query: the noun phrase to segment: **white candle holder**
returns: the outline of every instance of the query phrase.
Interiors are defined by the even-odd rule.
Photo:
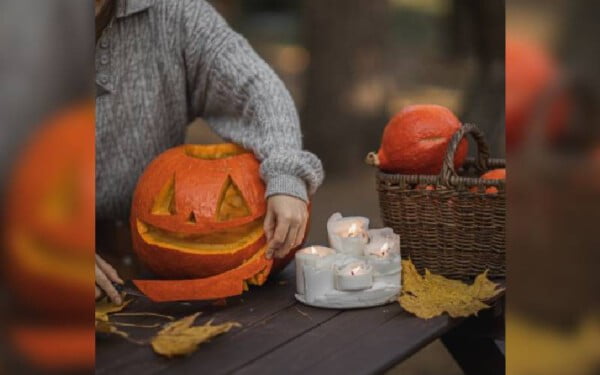
[[[379,305],[395,302],[400,291],[401,283],[400,239],[391,228],[369,229],[369,219],[364,217],[343,217],[338,213],[334,213],[327,222],[328,235],[331,248],[316,245],[296,252],[296,263],[297,299],[306,304],[319,307],[332,308],[359,308]]]

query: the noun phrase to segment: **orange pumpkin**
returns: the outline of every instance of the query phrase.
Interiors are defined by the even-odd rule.
[[[93,264],[95,247],[94,204],[95,179],[94,175],[95,155],[95,111],[93,102],[86,102],[62,111],[43,124],[33,136],[18,159],[8,186],[5,212],[7,259],[7,275],[15,293],[24,304],[41,310],[45,313],[55,312],[59,318],[64,314],[77,315],[90,314],[93,308],[94,282]],[[57,296],[69,297],[57,299]]]
[[[234,144],[213,145],[184,145],[167,150],[150,163],[140,178],[133,197],[130,222],[134,249],[141,261],[154,273],[169,280],[137,280],[136,285],[153,300],[215,299],[240,294],[249,284],[262,285],[273,267],[273,261],[265,259],[266,241],[263,225],[266,210],[265,187],[259,173],[259,163],[252,153]],[[278,261],[275,266],[282,267],[286,262]]]
[[[503,168],[499,169],[497,169],[491,170],[482,175],[480,178],[490,180],[505,180],[506,178],[506,170]],[[486,194],[495,194],[499,191],[498,190],[497,188],[492,186],[485,189]],[[472,192],[477,192],[479,188],[475,187],[473,187],[469,190]]]
[[[378,166],[382,171],[405,174],[417,174],[436,175],[440,173],[442,164],[447,151],[448,144],[455,133],[461,126],[460,121],[451,111],[444,107],[436,105],[414,105],[405,108],[391,119],[385,127],[380,148],[377,153],[370,153],[367,157],[367,163]],[[465,160],[468,150],[468,142],[465,138],[460,144],[455,155],[455,167],[459,168]]]
[[[547,89],[558,79],[560,72],[556,62],[548,52],[539,44],[508,36],[506,42],[506,147],[509,152],[518,149],[526,134],[528,125],[535,120],[534,116],[540,116],[540,104]],[[552,142],[564,133],[571,106],[570,94],[562,88],[548,104],[545,115],[547,120],[545,127],[545,136]]]

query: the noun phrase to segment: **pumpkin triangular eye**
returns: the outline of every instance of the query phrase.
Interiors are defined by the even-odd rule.
[[[165,184],[161,189],[159,193],[155,199],[151,211],[151,213],[155,215],[173,215],[176,213],[175,206],[175,174]]]
[[[186,219],[186,223],[191,224],[195,224],[197,223],[195,215],[193,211],[189,214],[187,221]]]
[[[223,189],[217,207],[217,221],[226,221],[236,218],[249,216],[251,213],[249,208],[239,189],[229,175],[223,187]]]

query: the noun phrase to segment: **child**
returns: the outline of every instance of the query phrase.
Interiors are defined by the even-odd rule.
[[[95,0],[96,10],[96,194],[97,218],[126,218],[137,179],[147,164],[164,150],[183,143],[186,126],[197,117],[203,117],[219,135],[252,150],[261,163],[260,173],[266,184],[267,212],[264,225],[269,245],[266,256],[282,257],[303,240],[307,222],[307,201],[321,183],[324,175],[321,163],[316,156],[303,150],[298,115],[289,93],[270,67],[256,54],[245,39],[230,28],[219,14],[204,0]],[[122,302],[110,281],[121,282],[115,270],[98,256],[96,266],[96,296],[105,293],[116,303]]]

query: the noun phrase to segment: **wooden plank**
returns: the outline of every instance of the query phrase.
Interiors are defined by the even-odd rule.
[[[228,299],[227,306],[219,307],[207,302],[181,303],[155,303],[140,297],[125,310],[129,312],[155,312],[168,315],[172,315],[178,318],[197,312],[203,311],[199,321],[203,322],[211,318],[215,319],[215,323],[227,321],[237,321],[243,325],[243,329],[236,329],[225,335],[214,340],[215,343],[220,340],[227,341],[229,337],[253,325],[263,321],[283,310],[295,304],[293,297],[295,286],[291,281],[293,274],[293,267],[289,267],[262,287],[257,287],[239,297]],[[154,354],[149,346],[137,346],[116,337],[100,338],[96,340],[97,347],[96,354],[97,363],[96,368],[96,374],[108,374],[129,373],[135,371],[143,371],[147,373],[153,373],[167,367],[182,359],[166,360]],[[126,330],[133,333],[134,337],[149,337],[157,330],[127,329]],[[135,321],[146,325],[150,321],[155,322],[161,320],[148,318]]]
[[[216,340],[202,349],[200,354],[178,361],[161,373],[193,373],[222,374],[234,372],[245,365],[308,332],[338,315],[340,312],[336,310],[328,310],[305,307],[301,308],[294,305],[252,326],[243,329],[235,335],[228,335],[221,340]]]
[[[350,345],[374,329],[388,321],[397,317],[400,313],[401,309],[397,303],[385,306],[366,309],[344,311],[332,319],[318,326],[292,341],[257,359],[238,371],[239,374],[252,374],[267,368],[275,372],[285,370],[286,374],[305,373],[308,368],[321,361],[328,360],[330,356],[336,352],[339,347]]]
[[[326,373],[333,374],[342,373],[365,374],[380,373],[392,367],[416,352],[434,340],[462,321],[453,319],[445,315],[428,320],[422,320],[402,311],[398,315],[357,338],[352,342],[342,346],[338,346],[328,357],[305,369],[305,373]]]
[[[391,304],[386,306],[367,309],[346,311],[281,347],[249,364],[239,371],[240,374],[252,374],[266,368],[275,373],[284,372],[288,374],[327,373],[370,373],[387,369],[438,337],[455,322],[443,317],[432,321],[423,321],[404,312],[398,304]]]

